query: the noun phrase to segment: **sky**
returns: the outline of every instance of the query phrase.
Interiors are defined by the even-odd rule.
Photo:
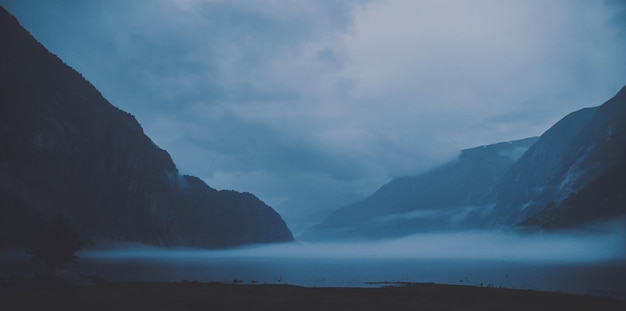
[[[252,192],[273,207],[284,206],[315,209],[344,204],[369,194],[393,178],[420,173],[455,157],[461,149],[539,135],[568,113],[584,107],[601,105],[626,84],[626,0],[531,0],[525,1],[491,0],[388,0],[269,0],[247,1],[215,0],[98,0],[86,1],[0,0],[0,4],[10,11],[41,43],[88,79],[114,105],[134,115],[154,142],[169,152],[181,173],[198,176],[214,188]]]

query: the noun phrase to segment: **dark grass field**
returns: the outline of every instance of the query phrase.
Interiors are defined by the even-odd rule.
[[[80,286],[42,289],[10,288],[0,289],[0,310],[266,310],[481,310],[626,310],[626,301],[617,299],[524,290],[429,284],[405,284],[401,286],[374,288],[311,288],[286,285],[268,285],[182,282],[180,283],[108,283],[92,286]]]

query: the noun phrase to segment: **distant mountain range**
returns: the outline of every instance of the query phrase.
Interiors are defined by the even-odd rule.
[[[426,231],[448,230],[466,226],[467,217],[474,209],[481,208],[489,203],[491,194],[507,171],[537,140],[536,137],[463,150],[456,160],[417,176],[400,178],[393,180],[365,199],[337,210],[324,221],[304,234],[302,239],[321,239],[338,237],[347,238],[375,238],[397,236]]]
[[[294,240],[291,233],[282,219],[275,211],[251,194],[212,189],[196,177],[180,175],[169,154],[151,141],[133,116],[112,106],[88,81],[37,42],[7,11],[0,7],[0,246],[17,246],[29,244],[33,232],[50,216],[61,213],[69,217],[83,234],[90,237],[141,242],[160,245],[178,245],[212,247],[226,247],[236,245]]]
[[[389,238],[421,232],[477,228],[482,229],[532,227],[551,229],[579,227],[596,222],[609,220],[626,214],[626,86],[615,97],[599,107],[582,109],[565,117],[538,138],[532,138],[463,150],[457,160],[420,175],[392,180],[366,199],[338,209],[321,223],[313,227],[302,236],[304,240]]]

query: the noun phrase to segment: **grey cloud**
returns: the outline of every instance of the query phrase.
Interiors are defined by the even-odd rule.
[[[209,120],[201,119],[195,120],[189,116],[170,117],[171,122],[181,129],[182,135],[174,139],[196,148],[201,148],[209,152],[222,155],[224,160],[213,164],[215,170],[252,171],[262,169],[278,175],[288,175],[297,172],[315,172],[325,174],[332,178],[343,180],[352,180],[360,177],[363,171],[357,162],[351,162],[351,159],[338,159],[313,145],[304,137],[295,136],[284,133],[287,129],[276,129],[261,123],[254,123],[243,120],[232,114],[228,113]],[[191,165],[184,165],[186,171],[192,172],[195,163]]]
[[[335,196],[372,191],[393,177],[417,173],[451,158],[462,148],[539,135],[563,115],[582,107],[601,104],[626,83],[626,43],[624,39],[624,1],[454,1],[214,1],[196,0],[178,1],[1,1],[42,43],[89,79],[113,104],[137,116],[149,136],[169,152],[182,172],[199,176],[215,187],[250,191],[271,202],[295,198],[314,201],[321,195]]]

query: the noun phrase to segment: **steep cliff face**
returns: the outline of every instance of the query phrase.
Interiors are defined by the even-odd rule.
[[[302,236],[305,239],[348,238],[352,237],[371,238],[399,236],[419,232],[438,230],[449,230],[473,226],[472,220],[469,216],[476,210],[482,211],[493,202],[492,194],[502,177],[516,160],[534,144],[537,138],[529,138],[521,140],[506,142],[463,150],[456,160],[420,175],[392,180],[366,199],[339,209],[320,224],[314,227]]]
[[[500,183],[496,199],[497,203],[493,214],[487,220],[487,224],[514,224],[523,214],[530,215],[535,213],[554,197],[560,182],[563,178],[562,174],[564,162],[572,156],[568,152],[568,148],[596,112],[597,108],[587,108],[572,113],[562,119],[542,135],[537,143],[512,166]]]
[[[498,196],[498,202],[494,209],[494,214],[490,222],[497,225],[507,225],[523,223],[527,225],[533,224],[548,227],[554,224],[575,226],[601,219],[610,214],[614,215],[626,213],[626,204],[617,202],[617,197],[626,190],[617,191],[616,186],[624,183],[624,162],[626,158],[626,88],[620,91],[615,97],[599,107],[583,109],[568,115],[543,134],[538,141],[510,170],[502,181]],[[605,205],[603,212],[596,206]],[[614,199],[615,203],[609,204],[607,202]]]
[[[421,175],[393,180],[365,199],[340,209],[303,235],[303,239],[376,238],[398,236],[427,231],[453,230],[461,228],[478,228],[482,229],[532,227],[551,229],[579,227],[626,216],[626,86],[616,96],[599,107],[587,108],[571,113],[558,122],[540,137],[464,150],[458,160]]]
[[[544,201],[534,200],[526,207],[529,211],[522,211],[519,218],[514,220],[524,225],[540,226],[550,228],[575,227],[598,221],[606,220],[626,214],[626,145],[626,86],[613,98],[596,109],[592,116],[564,149],[567,156],[560,162],[556,172],[547,186],[552,192],[543,196]],[[505,213],[512,206],[502,206]]]
[[[22,244],[28,240],[33,228],[51,214],[62,213],[70,217],[84,233],[93,236],[158,244],[220,247],[241,244],[293,240],[291,234],[278,214],[252,195],[212,189],[197,178],[180,176],[168,153],[155,145],[144,133],[141,127],[133,116],[116,108],[106,101],[98,91],[78,73],[50,53],[24,30],[13,16],[0,7],[0,215],[4,244]]]

